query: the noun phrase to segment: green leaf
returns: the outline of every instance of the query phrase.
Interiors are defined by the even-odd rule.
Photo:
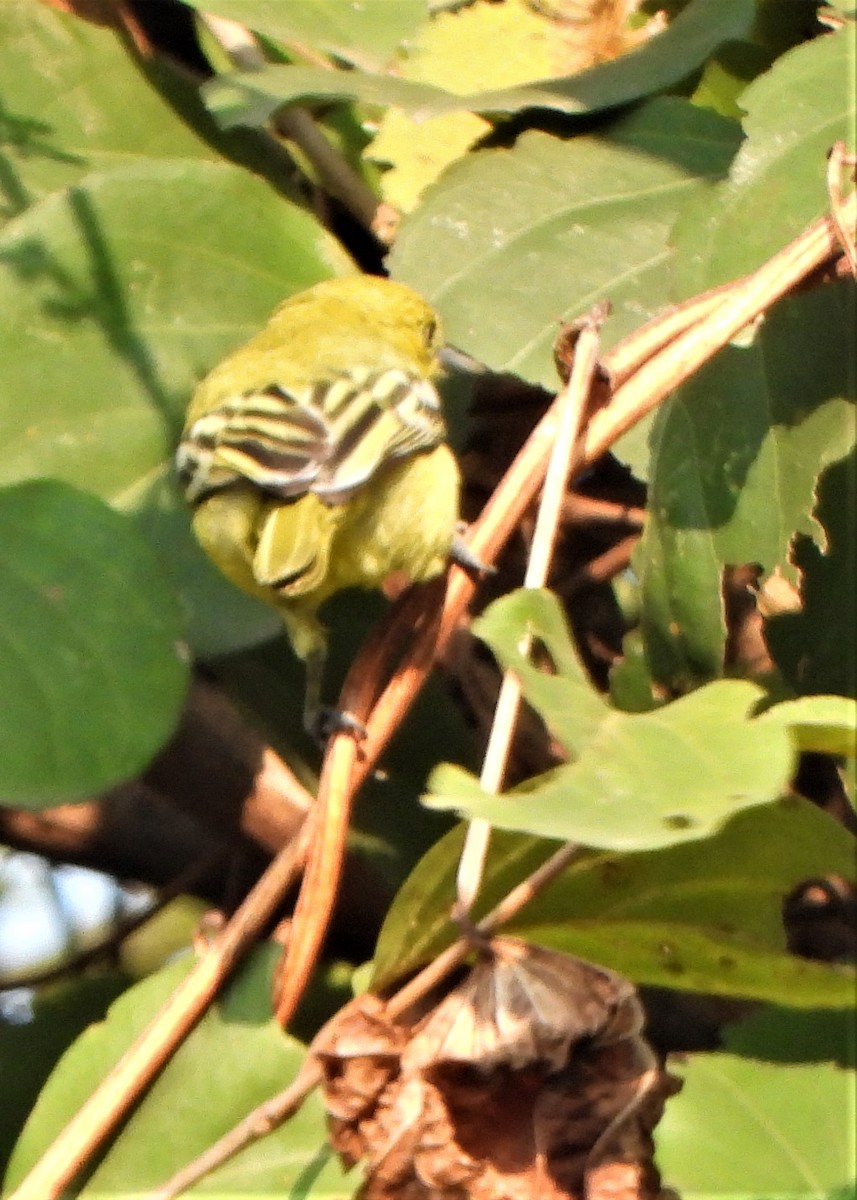
[[[824,182],[827,152],[841,138],[854,150],[855,106],[852,82],[857,68],[854,31],[847,29],[806,42],[785,54],[741,94],[741,106],[747,114],[744,124],[747,137],[733,164],[729,179],[690,207],[676,228],[677,276],[681,294],[686,297],[753,271],[828,209],[829,202]]]
[[[846,1196],[853,1185],[855,1072],[852,1065],[846,1069],[819,1056],[813,1061],[787,1061],[788,1043],[795,1047],[794,1060],[810,1056],[794,1044],[813,1037],[821,1049],[838,1037],[840,1050],[849,1053],[843,1023],[830,1013],[799,1014],[764,1010],[726,1036],[726,1053],[692,1055],[669,1067],[683,1078],[682,1091],[670,1100],[656,1134],[657,1161],[666,1185],[678,1190],[685,1200],[701,1200],[720,1196],[791,1200],[827,1200],[835,1194]],[[782,1062],[764,1062],[772,1040],[781,1044]]]
[[[656,513],[649,519],[632,561],[642,585],[642,606],[639,628],[644,647],[644,659],[649,679],[660,684],[666,682],[677,692],[686,691],[723,673],[727,629],[721,593],[721,570],[715,554],[710,533],[702,529],[689,528],[676,531],[660,523]],[[653,438],[656,454],[660,440]]]
[[[688,200],[726,170],[741,136],[738,125],[677,99],[666,98],[652,101],[600,134],[562,140],[534,130],[521,136],[512,149],[483,150],[454,166],[427,192],[418,210],[404,222],[390,261],[392,275],[417,288],[441,311],[449,340],[498,371],[508,370],[556,391],[553,345],[560,321],[569,321],[607,297],[614,309],[604,329],[604,344],[609,346],[665,306],[672,299],[670,228]],[[624,438],[618,452],[642,474],[647,462],[646,425]]]
[[[708,840],[634,854],[582,851],[568,869],[503,928],[505,932],[612,967],[638,983],[735,997],[752,997],[804,1008],[851,1009],[855,983],[852,969],[807,961],[787,953],[782,917],[782,898],[806,878],[832,871],[857,879],[853,836],[808,802],[796,799],[744,811]],[[463,829],[455,829],[426,855],[396,897],[382,929],[375,955],[373,987],[385,987],[437,955],[458,933],[449,916],[454,899],[456,870],[463,842]],[[478,919],[543,863],[558,845],[494,830],[483,885],[474,914]]]
[[[189,159],[149,160],[87,176],[73,187],[51,194],[8,225],[0,236],[0,358],[0,436],[4,448],[0,483],[47,475],[58,477],[140,513],[170,552],[168,566],[191,616],[190,639],[200,652],[214,652],[272,635],[275,625],[270,615],[222,580],[190,538],[188,514],[172,482],[172,456],[189,396],[199,379],[227,353],[256,331],[283,297],[352,266],[336,242],[309,215],[286,202],[262,182],[235,166]]]
[[[740,120],[745,115],[739,101],[749,82],[771,66],[772,55],[760,46],[746,41],[733,41],[725,45],[707,62],[692,98],[694,103],[711,108],[725,116]]]
[[[624,637],[622,643],[622,658],[611,667],[609,675],[610,698],[615,707],[627,712],[646,712],[658,707],[661,701],[655,697],[652,679],[646,661],[643,641],[638,623]]]
[[[857,623],[853,620],[857,595],[857,544],[854,535],[854,514],[857,509],[857,453],[856,449],[849,457],[829,468],[822,478],[819,487],[819,499],[815,514],[827,537],[823,549],[807,537],[798,538],[793,553],[794,563],[801,575],[802,611],[773,617],[766,623],[766,640],[778,667],[792,688],[799,694],[832,693],[853,697],[857,696]]]
[[[823,530],[813,514],[819,473],[829,464],[847,455],[855,444],[853,323],[854,309],[853,285],[843,283],[784,301],[769,315],[749,348],[728,347],[675,394],[657,418],[653,431],[649,515],[644,536],[634,560],[643,595],[642,624],[648,665],[655,679],[678,689],[722,674],[726,633],[720,586],[721,571],[731,564],[760,563],[767,573],[777,569],[790,580],[796,576],[788,555],[794,533],[805,534],[824,544]]]
[[[212,157],[210,147],[188,126],[174,117],[138,70],[119,38],[112,32],[27,0],[7,0],[0,12],[0,141],[3,154],[3,216],[12,217],[45,195],[77,181],[89,171],[115,166],[118,162],[168,155],[180,157]]]
[[[461,771],[442,764],[430,777],[430,795],[423,800],[432,808],[453,809],[470,818],[485,819],[495,826],[612,849],[640,850],[708,837],[739,810],[771,801],[785,790],[794,767],[794,749],[785,730],[753,720],[750,715],[762,696],[761,689],[746,681],[719,681],[647,714],[610,712],[575,760],[502,795],[477,794],[472,784],[461,787]]]
[[[451,169],[428,193],[419,210],[404,222],[392,258],[392,270],[442,306],[449,338],[497,370],[508,369],[549,386],[557,383],[551,352],[559,321],[573,317],[607,294],[615,309],[605,329],[607,342],[636,327],[642,316],[659,308],[659,299],[649,300],[650,286],[665,288],[669,228],[690,197],[726,171],[742,136],[738,125],[675,98],[661,98],[606,126],[599,137],[587,134],[563,140],[537,131],[526,132],[510,149],[482,150]],[[476,296],[490,297],[490,320],[484,320]]]
[[[381,66],[392,57],[396,49],[419,25],[426,17],[425,0],[363,0],[358,4],[345,3],[341,0],[290,0],[286,5],[280,0],[187,0],[192,6],[206,12],[233,20],[257,32],[277,40],[300,43],[338,56],[350,62]]]
[[[829,695],[813,695],[777,704],[761,715],[760,720],[780,724],[789,731],[800,751],[825,753],[845,757],[857,757],[857,701],[851,698]]]
[[[704,0],[692,0],[666,30],[629,53],[579,73],[542,82],[461,95],[427,83],[358,71],[334,72],[322,68],[275,66],[251,75],[235,75],[207,86],[206,93],[211,107],[225,124],[263,124],[282,103],[300,103],[336,98],[383,106],[396,105],[420,119],[453,112],[465,111],[493,115],[517,113],[529,108],[545,108],[569,114],[582,114],[617,107],[670,88],[698,69],[721,44],[744,35],[752,23],[754,8],[752,0],[719,0],[715,6]]]
[[[731,1053],[754,1059],[785,1063],[810,1062],[833,1062],[843,1067],[854,1068],[857,1063],[857,1033],[852,1014],[847,1010],[801,1010],[786,1006],[767,1005],[725,1028],[723,1046]]]
[[[457,6],[454,12],[437,12],[408,43],[408,53],[397,66],[397,77],[428,84],[458,93],[464,80],[469,91],[521,85],[562,73],[570,76],[593,62],[593,52],[588,37],[570,39],[568,25],[548,19],[526,0],[509,0],[501,4],[471,3]],[[492,130],[489,120],[470,111],[451,112],[420,120],[397,107],[388,108],[378,122],[376,134],[366,152],[367,159],[384,166],[379,179],[384,199],[402,212],[412,211],[425,187]]]
[[[490,646],[504,670],[512,670],[522,682],[528,701],[536,708],[550,730],[570,754],[576,757],[610,712],[610,707],[593,686],[576,653],[560,603],[551,592],[533,589],[520,589],[494,602],[472,625],[472,633]],[[536,649],[544,648],[549,653],[555,673],[550,675],[534,666],[531,655],[523,656],[520,651],[521,638],[526,633],[536,640]]]
[[[20,1022],[8,1019],[9,1004],[0,1023],[0,1069],[4,1082],[3,1104],[0,1108],[0,1178],[4,1170],[7,1157],[44,1083],[60,1056],[77,1036],[92,1023],[103,1019],[108,1006],[128,985],[128,978],[118,972],[91,977],[77,976],[40,989],[23,1004],[32,1008]]]
[[[111,1145],[106,1156],[79,1194],[93,1197],[151,1190],[198,1154],[264,1100],[284,1089],[300,1067],[306,1049],[283,1033],[270,1016],[270,976],[276,950],[256,952],[235,981],[210,1010],[157,1079]],[[130,989],[112,1005],[105,1021],[88,1029],[61,1059],[38,1100],[13,1155],[6,1187],[14,1187],[183,979],[192,965],[186,958]],[[193,1194],[236,1195],[243,1191],[296,1197],[309,1194],[327,1199],[350,1196],[353,1190],[327,1148],[320,1101],[313,1095],[292,1121],[206,1178]]]
[[[83,797],[129,778],[145,766],[171,733],[179,714],[187,682],[186,653],[181,642],[183,623],[173,592],[152,549],[130,521],[91,496],[58,482],[42,481],[0,490],[0,694],[6,698],[0,718],[0,794],[6,801],[34,808]]]
[[[265,163],[258,155],[259,138],[225,136],[201,103],[197,87],[163,60],[140,61],[128,44],[112,31],[29,0],[5,0],[0,7],[0,225],[51,193],[79,181],[88,173],[155,158],[218,159],[222,153],[241,156],[256,147],[254,166],[265,174],[276,174],[276,157],[269,148]]]

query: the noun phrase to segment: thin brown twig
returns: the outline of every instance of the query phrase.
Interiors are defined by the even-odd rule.
[[[575,446],[583,428],[597,366],[600,328],[610,309],[603,303],[580,321],[568,380],[555,401],[558,431],[546,472],[524,579],[524,588],[542,588],[548,578]],[[509,669],[503,674],[482,766],[480,784],[484,791],[497,794],[502,788],[515,728],[518,721],[522,691],[519,675]],[[490,822],[477,818],[470,822],[459,862],[455,913],[458,919],[467,920],[480,886],[491,833]],[[521,656],[529,656],[532,638],[527,632],[519,645]]]
[[[572,573],[556,585],[557,590],[562,593],[572,592],[589,584],[604,583],[616,576],[629,565],[632,555],[640,540],[640,533],[634,533],[621,540],[604,552]]]
[[[321,1070],[317,1060],[308,1057],[289,1086],[254,1109],[226,1134],[213,1143],[200,1155],[182,1168],[160,1187],[146,1195],[145,1200],[172,1200],[246,1147],[271,1133],[299,1110],[306,1098],[320,1082]]]
[[[360,225],[373,234],[385,245],[391,245],[398,225],[398,214],[389,205],[382,203],[357,172],[322,132],[310,111],[304,105],[283,106],[275,115],[272,124],[277,134],[293,142],[315,169],[323,188],[342,203]],[[249,72],[265,69],[267,62],[256,38],[246,27],[231,19],[205,14],[203,18],[212,34],[239,69]],[[308,47],[292,42],[292,46],[303,57],[314,60],[315,65],[330,67],[330,63]]]
[[[584,495],[578,492],[571,492],[566,495],[563,507],[563,521],[575,524],[608,524],[627,525],[639,529],[644,525],[646,517],[646,508],[625,504],[621,502]]]
[[[605,353],[602,359],[602,366],[608,374],[612,388],[617,389],[640,369],[642,365],[660,353],[686,331],[697,326],[708,316],[729,302],[730,296],[745,282],[741,279],[715,288],[669,308],[649,320]]]

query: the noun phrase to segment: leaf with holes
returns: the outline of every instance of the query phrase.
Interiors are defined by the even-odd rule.
[[[709,839],[635,853],[581,849],[563,873],[532,899],[504,928],[518,937],[604,964],[640,984],[740,998],[750,997],[807,1009],[852,1009],[855,981],[853,967],[807,960],[789,952],[782,915],[783,898],[808,879],[832,872],[854,884],[857,878],[853,836],[809,802],[793,797],[743,811]],[[426,854],[399,892],[384,923],[375,954],[373,987],[386,988],[396,978],[405,977],[445,949],[459,932],[450,918],[464,833],[459,826]],[[490,843],[483,884],[472,915],[478,920],[542,864],[557,848],[557,843],[495,829]]]

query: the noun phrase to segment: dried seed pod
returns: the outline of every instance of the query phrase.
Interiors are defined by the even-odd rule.
[[[446,1062],[467,1063],[486,1070],[507,1066],[517,1069],[543,1063],[551,1072],[563,1069],[574,1046],[585,1038],[612,1041],[636,1036],[643,1026],[643,1013],[633,985],[618,974],[584,960],[510,938],[494,938],[465,980],[452,991],[420,1026],[402,1058],[407,1070]]]

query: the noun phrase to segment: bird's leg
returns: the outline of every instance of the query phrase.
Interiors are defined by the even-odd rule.
[[[303,715],[303,722],[306,732],[315,739],[319,736],[324,716],[321,700],[324,672],[326,660],[326,648],[322,646],[310,651],[305,660],[305,668],[306,676]]]

